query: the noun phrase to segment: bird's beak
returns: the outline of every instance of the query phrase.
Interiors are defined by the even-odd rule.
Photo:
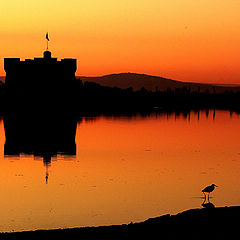
[[[215,187],[218,187],[216,184]]]

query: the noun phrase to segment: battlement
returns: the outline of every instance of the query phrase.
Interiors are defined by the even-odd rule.
[[[66,86],[70,84],[75,78],[75,74],[77,67],[77,60],[69,58],[61,59],[59,62],[57,58],[52,58],[51,52],[46,50],[43,54],[43,58],[26,59],[22,61],[18,58],[4,58],[4,67],[6,74],[6,86],[10,89],[27,89],[29,90],[39,88],[43,89],[50,88],[54,88]]]

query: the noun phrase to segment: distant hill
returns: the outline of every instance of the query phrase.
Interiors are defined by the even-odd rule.
[[[124,89],[131,87],[135,90],[139,90],[143,87],[148,90],[153,91],[159,90],[160,91],[165,91],[168,89],[172,89],[186,87],[191,89],[191,91],[198,91],[199,88],[201,92],[207,91],[212,92],[214,91],[214,88],[217,93],[225,92],[226,90],[235,92],[240,90],[240,86],[226,86],[210,84],[206,84],[187,82],[183,82],[175,80],[154,76],[144,74],[128,73],[122,73],[118,74],[114,74],[97,77],[87,77],[83,76],[79,78],[84,82],[88,81],[97,83],[103,86],[118,87]]]
[[[129,88],[131,87],[135,90],[139,90],[143,87],[148,90],[152,91],[156,91],[156,89],[160,91],[165,91],[168,89],[172,89],[185,87],[189,88],[190,86],[191,91],[198,91],[199,87],[201,92],[205,92],[207,89],[209,92],[213,92],[213,88],[215,88],[216,93],[222,93],[226,91],[231,91],[235,92],[240,91],[240,85],[230,84],[205,84],[201,83],[185,82],[164,78],[162,77],[143,74],[131,73],[120,73],[118,74],[113,74],[96,77],[79,76],[76,78],[80,78],[84,82],[88,81],[97,83],[103,86],[116,87],[123,89]],[[0,76],[0,81],[5,83],[5,76]]]

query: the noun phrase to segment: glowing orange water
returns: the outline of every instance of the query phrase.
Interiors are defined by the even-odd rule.
[[[224,111],[216,111],[215,120],[211,110],[208,117],[205,112],[200,112],[200,118],[193,112],[189,118],[162,115],[157,117],[153,115],[145,118],[139,116],[132,118],[125,117],[117,118],[108,118],[100,117],[93,121],[84,118],[78,125],[76,137],[77,151],[76,157],[56,157],[49,168],[49,180],[47,185],[45,181],[46,168],[41,159],[37,159],[32,156],[9,157],[5,156],[3,150],[5,140],[3,120],[0,125],[0,202],[1,209],[0,216],[0,231],[23,230],[46,228],[53,228],[127,223],[141,220],[167,213],[174,213],[191,208],[201,207],[202,199],[201,189],[207,185],[214,183],[220,186],[213,192],[211,201],[217,206],[234,205],[240,205],[239,175],[240,171],[240,144],[239,140],[240,124],[240,116]]]

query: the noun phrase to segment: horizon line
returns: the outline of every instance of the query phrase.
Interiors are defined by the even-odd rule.
[[[127,72],[119,72],[117,73],[112,73],[96,75],[92,76],[90,74],[89,76],[83,75],[77,75],[76,73],[76,77],[94,78],[99,78],[107,76],[115,75],[126,74],[144,75],[146,75],[145,76],[161,78],[168,80],[170,80],[178,82],[187,83],[192,84],[190,83],[197,84],[213,85],[224,86],[229,86],[229,87],[233,86],[240,87],[240,83],[228,83],[222,82],[224,83],[204,82],[196,82],[190,81],[178,80],[170,78],[157,75],[149,74],[145,73]],[[7,76],[5,75],[0,75],[0,78],[4,78]]]

